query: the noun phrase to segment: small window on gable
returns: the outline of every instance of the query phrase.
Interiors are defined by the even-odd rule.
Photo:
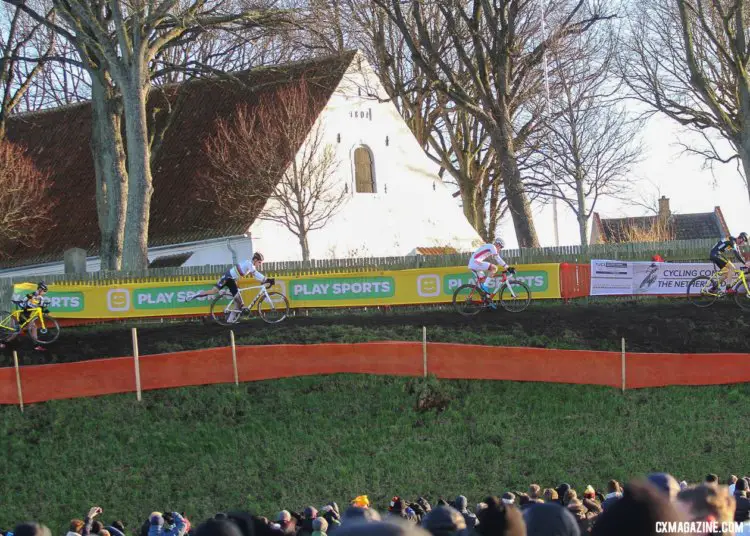
[[[373,168],[373,163],[371,153],[367,147],[358,147],[354,152],[355,176],[356,192],[361,193],[375,193],[375,188]]]

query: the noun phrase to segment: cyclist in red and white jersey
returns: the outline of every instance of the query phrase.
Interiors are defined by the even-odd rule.
[[[476,272],[478,277],[477,282],[478,286],[486,292],[491,293],[484,283],[487,277],[484,272],[489,272],[489,277],[493,277],[498,272],[498,265],[503,267],[504,270],[514,274],[513,268],[508,265],[502,258],[499,253],[505,246],[504,242],[501,237],[497,237],[492,244],[486,244],[478,248],[471,256],[468,265],[469,269]],[[497,265],[488,261],[495,260]]]

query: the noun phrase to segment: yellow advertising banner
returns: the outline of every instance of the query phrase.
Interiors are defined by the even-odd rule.
[[[272,289],[286,294],[292,308],[343,307],[450,303],[456,288],[473,280],[473,274],[465,267],[456,267],[308,275],[276,277],[276,286]],[[208,314],[211,297],[187,300],[200,291],[208,289],[216,283],[215,278],[195,281],[165,281],[102,285],[68,285],[64,283],[49,283],[50,312],[59,318],[126,318]],[[528,285],[532,293],[532,299],[560,298],[559,264],[516,265],[517,277]],[[35,290],[35,284],[17,284],[14,288],[14,299],[20,299],[24,294]],[[243,291],[243,298],[248,305],[257,293],[257,289]],[[258,282],[253,279],[246,279],[240,282],[241,289],[257,286]],[[490,280],[488,286],[499,284],[498,280]]]

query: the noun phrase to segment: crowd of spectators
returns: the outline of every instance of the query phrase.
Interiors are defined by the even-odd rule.
[[[588,485],[581,494],[566,483],[546,489],[532,483],[526,491],[508,491],[499,496],[491,496],[471,506],[465,495],[451,500],[439,498],[433,506],[422,496],[411,502],[396,495],[380,513],[365,495],[354,498],[342,513],[334,501],[317,509],[311,505],[298,512],[293,509],[282,510],[271,519],[242,512],[223,512],[195,526],[183,512],[152,512],[142,525],[128,532],[119,520],[107,525],[98,519],[102,514],[102,508],[93,507],[83,519],[72,519],[66,536],[329,536],[440,536],[576,536],[580,535],[619,536],[662,534],[750,534],[750,478],[731,475],[723,484],[715,474],[709,474],[701,484],[689,485],[665,473],[655,473],[623,486],[615,480],[608,481],[607,490],[599,491]],[[17,525],[13,531],[0,532],[0,536],[51,536],[51,531],[44,525],[30,522]],[[722,530],[709,532],[704,530],[711,523]]]

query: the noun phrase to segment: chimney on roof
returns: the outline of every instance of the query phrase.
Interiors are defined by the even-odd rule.
[[[658,215],[659,219],[662,223],[666,223],[669,219],[671,215],[669,199],[664,196],[662,196],[659,200]]]

